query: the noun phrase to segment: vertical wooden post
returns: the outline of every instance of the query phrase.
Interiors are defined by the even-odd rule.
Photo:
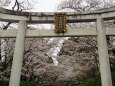
[[[25,36],[25,32],[27,25],[26,21],[19,21],[18,29],[16,41],[15,47],[13,60],[11,73],[9,86],[19,86],[20,85],[20,81],[21,71],[23,60],[24,46]]]
[[[112,86],[112,82],[111,73],[109,60],[108,49],[106,39],[106,29],[104,27],[104,23],[103,18],[102,20],[99,16],[97,19],[97,35],[98,49],[99,56],[100,70],[101,76],[102,86]]]

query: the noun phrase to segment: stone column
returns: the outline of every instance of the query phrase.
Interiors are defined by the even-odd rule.
[[[16,41],[15,47],[13,60],[11,73],[9,86],[19,86],[20,85],[20,81],[21,71],[23,60],[24,47],[25,35],[25,31],[27,27],[27,25],[26,21],[19,21],[18,29]]]
[[[106,39],[106,29],[104,27],[104,23],[103,18],[102,20],[99,16],[97,19],[97,38],[98,48],[99,58],[100,70],[101,78],[102,86],[112,86],[112,82],[111,73],[109,60],[108,49]]]

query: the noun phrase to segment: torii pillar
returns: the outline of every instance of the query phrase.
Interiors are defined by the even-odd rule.
[[[112,81],[111,74],[110,65],[108,51],[107,43],[106,38],[106,29],[104,28],[105,26],[104,27],[104,22],[102,18],[100,17],[98,17],[97,20],[96,24],[97,22],[97,36],[98,50],[99,56],[100,70],[101,78],[102,86],[112,86]]]
[[[23,60],[24,47],[25,35],[25,31],[27,27],[27,25],[26,21],[19,21],[18,30],[17,34],[16,43],[15,47],[13,60],[11,72],[10,81],[9,86],[19,86],[20,84],[20,79],[22,66]]]

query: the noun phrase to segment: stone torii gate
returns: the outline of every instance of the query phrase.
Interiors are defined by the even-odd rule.
[[[18,29],[14,30],[0,30],[0,38],[16,38],[16,41],[14,54],[12,66],[10,81],[9,86],[19,86],[21,73],[22,64],[23,60],[24,46],[25,37],[38,37],[42,35],[44,37],[68,37],[87,36],[97,36],[98,50],[99,57],[100,69],[101,76],[102,86],[112,86],[112,82],[111,75],[109,59],[107,45],[106,39],[106,35],[115,35],[115,28],[106,28],[104,25],[104,21],[106,20],[110,20],[115,18],[115,8],[104,9],[100,10],[84,12],[82,13],[68,12],[66,16],[67,16],[67,23],[71,23],[86,22],[96,22],[96,28],[82,29],[68,29],[68,31],[67,32],[63,34],[59,33],[58,35],[55,33],[53,29],[43,30],[40,31],[40,35],[39,32],[39,30],[27,30],[27,24],[29,23],[33,24],[34,23],[43,23],[45,24],[54,23],[54,13],[47,13],[49,12],[42,13],[38,13],[32,12],[34,13],[26,12],[19,12],[0,8],[0,20],[3,21],[8,22],[19,23],[18,25]]]

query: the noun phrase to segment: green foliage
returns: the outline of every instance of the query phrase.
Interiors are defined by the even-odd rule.
[[[38,84],[37,83],[33,83],[29,82],[21,81],[20,86],[38,86]],[[9,81],[0,81],[0,86],[9,86]]]
[[[95,78],[91,79],[84,83],[79,85],[80,86],[101,86],[101,79],[99,75],[98,74]],[[115,86],[115,72],[112,73],[113,86]]]
[[[79,85],[80,86],[101,86],[101,79],[99,75],[98,74],[95,78],[91,79],[90,79],[84,83]],[[29,82],[21,81],[20,86],[38,86],[38,84],[36,83]],[[9,81],[0,81],[0,86],[8,86],[9,85]],[[115,86],[115,72],[112,73],[113,86]]]
[[[21,81],[20,86],[38,86],[38,84],[36,83],[29,82]]]
[[[112,73],[112,74],[113,86],[115,86],[115,72]]]
[[[0,81],[0,86],[8,86],[9,84],[9,82],[7,81]]]
[[[97,76],[93,79],[91,79],[86,82],[84,84],[78,85],[81,86],[101,86],[101,83],[100,78],[101,77]]]

